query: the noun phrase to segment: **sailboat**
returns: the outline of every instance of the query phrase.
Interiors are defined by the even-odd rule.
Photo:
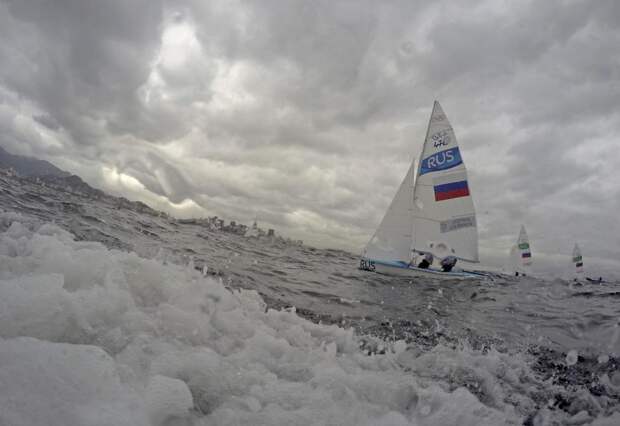
[[[514,264],[515,270],[515,276],[520,274],[525,275],[524,269],[532,264],[532,255],[529,242],[529,239],[524,225],[521,225],[520,231],[517,240],[516,244],[512,246],[511,251],[511,258]]]
[[[579,248],[578,244],[575,244],[572,255],[572,261],[575,266],[575,281],[579,281],[582,276],[584,271],[583,266],[583,259],[580,248]],[[601,277],[595,278],[589,277],[585,277],[586,281],[593,283],[600,284],[608,282]]]
[[[583,276],[584,269],[583,268],[583,260],[580,248],[579,248],[578,244],[575,244],[572,255],[572,262],[575,266],[575,274],[574,281],[579,282]],[[600,277],[597,279],[589,277],[585,277],[585,281],[592,283],[601,284],[607,282]]]
[[[575,266],[575,270],[576,278],[581,276],[582,273],[583,275],[583,261],[581,251],[578,245],[579,244],[575,244],[572,255],[572,260]]]
[[[430,118],[419,162],[412,161],[408,171],[377,230],[363,251],[360,260],[360,269],[390,274],[413,276],[459,278],[482,278],[484,274],[454,269],[448,273],[434,267],[424,268],[415,267],[414,254],[432,253],[438,256],[451,255],[463,261],[478,262],[478,238],[475,211],[467,177],[467,173],[454,132],[440,104],[435,100]]]

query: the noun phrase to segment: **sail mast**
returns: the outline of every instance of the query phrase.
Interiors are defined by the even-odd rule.
[[[412,198],[412,210],[411,231],[412,239],[411,244],[411,248],[412,256],[415,249],[415,241],[416,237],[415,228],[415,222],[413,213],[416,206],[416,194],[417,182],[421,167],[422,161],[418,161],[414,177],[414,182]],[[425,149],[429,134],[433,117],[438,104],[437,100],[434,100],[433,106],[427,127],[427,129],[423,143],[419,158],[421,159]]]

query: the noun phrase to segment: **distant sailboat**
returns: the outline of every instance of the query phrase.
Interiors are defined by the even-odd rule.
[[[580,248],[576,243],[573,250],[572,261],[575,266],[575,276],[576,274],[575,280],[579,280],[583,275],[584,270],[583,267],[583,259]],[[595,278],[589,277],[585,277],[586,281],[592,283],[600,284],[608,282],[601,277]]]
[[[572,259],[575,266],[575,272],[578,278],[579,277],[580,277],[583,272],[583,261],[581,251],[577,243],[575,245],[573,250]]]
[[[512,246],[510,256],[515,268],[515,276],[520,274],[525,275],[525,269],[531,265],[532,261],[532,255],[529,242],[529,239],[524,226],[522,224],[516,244]]]
[[[360,262],[361,269],[392,274],[458,278],[480,278],[481,274],[455,270],[447,272],[432,268],[424,269],[411,265],[414,253],[431,252],[438,256],[452,255],[459,259],[472,262],[478,262],[478,238],[474,205],[469,186],[466,169],[452,128],[439,103],[435,102],[432,111],[419,163],[412,161],[407,173],[378,228],[364,250]],[[439,252],[438,248],[443,248],[444,252]]]

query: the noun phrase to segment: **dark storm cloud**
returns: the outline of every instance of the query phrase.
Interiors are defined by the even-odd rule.
[[[54,161],[113,192],[140,198],[178,214],[214,214],[246,222],[256,216],[290,234],[320,243],[357,249],[373,232],[415,154],[419,151],[433,99],[440,99],[455,129],[467,165],[478,211],[482,251],[505,251],[524,222],[539,250],[557,253],[578,240],[590,256],[620,258],[617,224],[611,213],[618,210],[618,145],[620,129],[620,4],[614,0],[588,1],[459,2],[289,1],[111,1],[0,1],[0,125],[3,146],[20,154],[30,154]]]
[[[141,117],[135,97],[136,90],[142,83],[159,40],[159,27],[161,20],[161,4],[148,0],[127,2],[122,0],[100,2],[96,1],[58,0],[54,1],[8,1],[3,7],[3,29],[12,43],[5,47],[8,51],[2,69],[2,79],[8,87],[33,100],[55,120],[70,132],[76,143],[100,144],[100,132],[91,132],[92,125],[101,125],[106,132],[117,127],[126,128],[126,122]]]
[[[50,116],[48,115],[33,115],[32,118],[39,123],[51,130],[55,131],[60,129],[60,125]]]

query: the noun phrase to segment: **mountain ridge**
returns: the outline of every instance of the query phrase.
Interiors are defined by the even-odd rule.
[[[61,169],[49,162],[32,157],[12,154],[7,151],[0,145],[0,168],[12,168],[20,175],[26,177],[40,177],[49,176],[65,178],[70,177],[72,174]]]

